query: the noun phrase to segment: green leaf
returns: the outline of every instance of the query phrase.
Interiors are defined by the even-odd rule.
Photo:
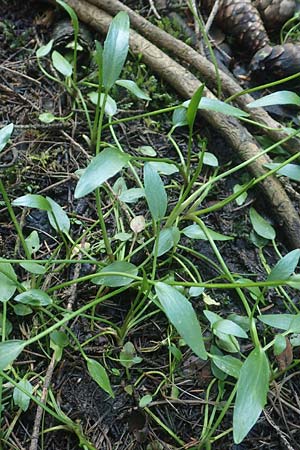
[[[222,356],[216,355],[211,355],[211,358],[215,365],[221,370],[225,373],[235,378],[239,378],[240,372],[242,366],[242,362],[238,359],[229,355]]]
[[[226,318],[234,322],[240,326],[246,332],[250,330],[250,320],[248,316],[241,316],[235,313],[232,313]]]
[[[296,315],[290,314],[264,314],[266,315],[262,315],[258,316],[258,319],[262,322],[272,327],[284,330],[289,330],[292,322]]]
[[[296,314],[293,318],[289,328],[287,331],[294,333],[299,333],[300,331],[300,313],[298,314]]]
[[[56,119],[56,117],[50,112],[43,112],[45,113],[41,113],[38,118],[42,123],[46,123],[46,124],[54,122]]]
[[[259,99],[249,103],[247,106],[249,108],[262,107],[274,105],[283,105],[290,104],[300,106],[300,98],[296,93],[289,91],[277,91],[277,92],[267,95]]]
[[[192,224],[181,231],[184,235],[192,239],[208,240],[207,236],[206,235],[199,225],[195,224]],[[214,240],[221,241],[225,241],[234,239],[234,238],[230,236],[226,236],[217,232],[216,232],[209,228],[207,228],[212,239]]]
[[[104,44],[103,55],[103,84],[107,92],[110,89],[118,78],[122,70],[127,57],[129,45],[129,16],[124,12],[119,12],[112,21]]]
[[[21,206],[39,209],[42,210],[49,211],[51,210],[51,206],[47,200],[41,195],[32,194],[28,194],[23,196],[19,197],[12,202],[13,207],[14,206]]]
[[[260,236],[266,239],[272,240],[276,238],[276,233],[273,227],[259,214],[257,212],[254,208],[250,208],[250,219],[253,227],[256,233]]]
[[[114,398],[114,394],[111,387],[110,381],[105,368],[98,362],[95,360],[88,358],[87,361],[87,367],[90,375],[95,382],[106,392],[113,398]]]
[[[61,360],[64,348],[69,345],[69,341],[68,336],[64,332],[56,330],[50,334],[50,348],[54,349],[55,355],[55,359],[57,362]]]
[[[145,145],[137,148],[136,151],[141,153],[142,155],[150,157],[155,157],[157,154],[156,150],[151,146],[147,145]]]
[[[257,298],[261,297],[262,293],[260,288],[257,286],[251,286],[253,287],[249,287],[243,288],[248,290],[251,296],[254,300],[257,300]],[[238,283],[242,284],[252,282],[254,281],[246,278],[240,278],[235,280]]]
[[[269,364],[265,353],[262,349],[257,347],[249,355],[243,364],[240,373],[237,385],[237,391],[234,409],[233,420],[233,431],[234,441],[237,445],[245,438],[258,419],[266,403],[269,386]]]
[[[296,275],[292,275],[286,282],[286,284],[294,288],[295,289],[300,290],[300,274],[294,274]]]
[[[130,342],[126,342],[122,349],[120,353],[120,363],[123,367],[127,368],[131,368],[133,365],[138,364],[142,361],[141,357],[136,356],[136,351],[134,345]]]
[[[33,230],[30,234],[25,240],[26,244],[31,255],[39,250],[40,246],[40,243],[39,236],[36,230]]]
[[[53,65],[58,72],[67,77],[71,77],[73,70],[72,66],[65,58],[65,57],[55,50],[52,54],[52,61]]]
[[[206,98],[208,97],[202,97],[202,98],[198,107],[198,109],[212,110],[213,111],[234,117],[245,117],[249,116],[249,114],[238,108],[232,106],[226,103],[216,99]],[[188,102],[184,102],[183,105],[185,106]]]
[[[176,246],[180,238],[180,234],[179,229],[175,226],[172,227],[163,229],[159,234],[158,241],[158,248],[157,255],[158,257],[168,252],[168,251]],[[154,247],[155,249],[155,244]]]
[[[129,162],[130,158],[128,154],[122,152],[116,148],[106,148],[98,155],[93,159],[84,171],[76,187],[75,194],[75,198],[80,198],[90,193],[103,184],[107,180],[115,175]]]
[[[104,275],[104,276],[93,278],[92,282],[98,285],[102,285],[112,287],[116,287],[125,286],[131,283],[133,279],[129,277],[120,275]],[[124,273],[130,275],[137,276],[138,272],[138,268],[131,263],[123,261],[115,262],[105,267],[98,272],[99,274],[104,273],[115,272],[119,272]]]
[[[152,217],[156,221],[161,220],[165,215],[167,207],[167,201],[168,203],[167,195],[165,190],[164,185],[159,175],[152,167],[148,162],[144,166],[144,185],[145,195]]]
[[[227,319],[220,319],[213,324],[213,330],[219,332],[226,334],[231,335],[242,338],[246,338],[248,337],[246,332],[239,325],[232,321]]]
[[[0,133],[0,152],[1,152],[8,142],[12,134],[14,127],[13,123],[11,123],[1,128]]]
[[[275,336],[274,343],[274,352],[275,356],[277,356],[281,354],[286,348],[287,343],[286,341],[286,337],[280,334],[279,334]]]
[[[152,396],[149,394],[148,394],[144,396],[139,400],[139,407],[142,408],[146,407],[146,406],[152,402]]]
[[[271,271],[267,278],[267,281],[280,280],[287,280],[294,272],[298,264],[300,256],[300,249],[295,249],[280,259]]]
[[[286,164],[285,166],[280,168],[276,173],[279,175],[285,176],[295,181],[300,181],[300,166],[296,164]],[[268,163],[263,165],[267,168],[270,169],[274,169],[281,165],[280,163]]]
[[[186,297],[181,294],[177,289],[162,282],[158,282],[155,286],[156,293],[165,313],[170,321],[174,326],[187,344],[194,352],[198,356],[203,360],[207,360],[207,354],[204,345],[201,328],[195,312],[191,304]]]
[[[248,194],[245,190],[244,192],[241,193],[235,200],[238,206],[240,206],[244,203],[247,198]],[[233,188],[233,192],[236,193],[237,193],[242,190],[245,185],[235,184]]]
[[[187,109],[184,107],[174,110],[172,117],[172,123],[174,128],[188,125],[187,118]]]
[[[18,295],[13,299],[16,301],[20,303],[36,307],[44,306],[48,306],[48,305],[53,303],[53,302],[50,296],[45,292],[39,289],[30,289]]]
[[[216,313],[213,312],[205,309],[204,314],[209,321],[212,326],[217,322],[222,319],[222,317]]]
[[[186,118],[188,125],[190,129],[193,129],[194,124],[198,110],[198,106],[202,97],[205,85],[203,83],[196,91],[189,102],[187,109]]]
[[[40,58],[46,56],[50,53],[51,50],[53,45],[54,39],[52,39],[45,45],[40,47],[36,52],[37,59],[38,58]]]
[[[20,266],[24,268],[27,272],[34,274],[44,274],[46,271],[45,267],[42,265],[36,262],[29,262],[23,261],[25,262],[20,263]]]
[[[63,233],[68,234],[68,233],[70,229],[70,221],[66,213],[58,203],[57,203],[49,197],[46,197],[46,198],[52,210],[47,212],[49,221],[52,227],[57,231],[59,231],[59,230]]]
[[[9,263],[0,262],[0,302],[4,302],[9,300],[14,294],[16,290],[17,286],[17,277],[13,268],[11,264]]]
[[[203,159],[203,164],[207,165],[211,167],[218,167],[219,163],[217,157],[213,154],[209,152],[204,152]]]
[[[179,172],[179,170],[175,164],[168,163],[164,162],[156,161],[152,161],[148,163],[155,171],[159,172],[164,175],[171,175]]]
[[[149,101],[152,99],[146,93],[142,91],[134,81],[130,80],[117,80],[116,83],[118,85],[125,88],[126,89],[133,94],[138,98]]]
[[[24,349],[25,345],[24,341],[20,340],[9,340],[0,343],[0,370],[2,371],[14,362],[14,361],[22,351]]]
[[[18,316],[25,316],[31,314],[33,312],[31,308],[29,306],[21,304],[15,304],[17,305],[13,305],[13,309],[15,314]]]
[[[192,297],[198,297],[203,294],[203,293],[205,289],[204,287],[199,287],[195,286],[194,288],[193,286],[189,288],[189,296]]]
[[[239,343],[236,337],[235,336],[226,334],[221,332],[217,330],[214,330],[214,334],[217,336],[216,342],[219,348],[229,353],[236,353],[240,351],[240,348]]]
[[[25,390],[30,394],[34,393],[33,392],[33,387],[30,382],[26,379],[21,379],[14,388],[13,393],[13,399],[16,406],[20,407],[22,411],[27,411],[30,401],[30,397],[18,388],[19,387]]]
[[[142,197],[144,197],[145,196],[144,189],[140,188],[133,188],[123,191],[119,197],[120,200],[125,203],[134,203]]]
[[[101,93],[100,95],[100,99],[99,104],[102,109],[104,103],[104,99],[105,101],[104,110],[107,116],[112,116],[116,114],[117,112],[117,105],[115,101],[111,96]],[[96,105],[98,104],[98,100],[99,94],[97,91],[93,91],[87,94],[91,102]]]
[[[211,110],[217,112],[234,117],[245,117],[249,116],[249,114],[242,110],[238,108],[232,106],[226,103],[216,99],[206,98],[208,97],[203,97],[199,105],[199,109]]]

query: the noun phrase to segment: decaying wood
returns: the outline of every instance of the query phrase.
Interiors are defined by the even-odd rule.
[[[131,26],[157,46],[166,49],[190,66],[192,66],[198,71],[201,78],[212,91],[216,92],[216,75],[214,65],[206,58],[200,54],[191,47],[180,40],[175,38],[168,33],[152,24],[148,21],[118,0],[88,0],[88,2],[107,12],[111,15],[115,15],[118,11],[125,11],[129,15]],[[263,108],[257,108],[251,109],[247,107],[248,103],[254,101],[253,97],[248,94],[235,98],[238,106],[248,112],[253,120],[268,127],[262,131],[269,136],[275,142],[284,139],[287,135],[281,124],[269,116],[269,115]],[[232,96],[241,92],[241,86],[231,77],[219,69],[219,75],[222,86],[222,92],[226,95]],[[292,138],[282,146],[292,153],[298,153],[300,146],[300,139],[296,138]]]
[[[143,60],[151,69],[155,71],[185,98],[190,98],[199,87],[201,83],[195,76],[135,31],[130,30],[130,47],[132,52],[137,55],[143,55]],[[282,186],[280,182],[274,177],[270,176],[260,183],[265,195],[284,230],[289,241],[292,247],[300,247],[300,221],[299,217]],[[244,162],[261,152],[261,149],[248,130],[244,127],[233,117],[225,117],[224,115],[211,111],[205,110],[201,110],[201,115],[214,127],[222,134],[227,141]],[[91,4],[84,0],[67,0],[67,3],[74,9],[81,20],[103,33],[107,33],[112,17],[101,9]],[[267,156],[263,156],[253,162],[248,167],[256,178],[265,173],[263,165],[271,161]],[[207,89],[205,89],[205,95],[214,99],[214,95]]]

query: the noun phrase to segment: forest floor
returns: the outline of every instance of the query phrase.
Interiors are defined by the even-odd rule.
[[[36,418],[38,406],[32,400],[24,412],[12,399],[12,385],[5,379],[2,386],[1,449],[76,450],[80,448],[111,449],[144,449],[148,450],[202,448],[241,450],[260,449],[299,449],[299,424],[300,404],[297,335],[294,335],[294,358],[271,383],[267,405],[255,425],[241,444],[233,444],[232,431],[233,406],[225,407],[236,381],[211,364],[211,360],[202,360],[190,350],[155,302],[147,302],[133,284],[115,294],[114,289],[91,283],[88,278],[97,270],[95,261],[104,262],[106,254],[93,194],[78,199],[73,196],[78,179],[76,171],[85,167],[92,155],[87,144],[88,126],[84,112],[75,106],[64,86],[46,77],[38,65],[36,50],[53,38],[53,26],[64,16],[62,12],[35,1],[22,2],[3,0],[0,13],[0,125],[15,124],[9,144],[0,154],[0,175],[10,201],[28,194],[37,194],[49,197],[59,204],[68,215],[71,225],[71,245],[49,223],[46,210],[13,207],[24,236],[39,240],[32,259],[55,260],[46,274],[33,274],[15,261],[14,269],[23,286],[38,286],[55,296],[55,306],[16,308],[12,298],[4,308],[8,339],[29,339],[50,327],[65,314],[78,310],[101,294],[105,300],[71,319],[60,332],[67,336],[66,344],[57,344],[64,354],[53,359],[53,338],[40,339],[20,354],[11,374],[18,380],[25,376],[33,387],[33,393],[40,393],[50,373],[47,404],[60,417],[43,410],[40,424]],[[216,182],[203,197],[201,208],[210,210],[202,216],[206,227],[222,235],[216,242],[222,258],[234,279],[264,280],[269,269],[288,251],[285,237],[274,220],[260,191],[252,188],[243,204],[232,201],[214,211],[212,207],[233,194],[234,185],[243,185],[251,179],[244,168]],[[112,133],[108,126],[103,132],[102,141],[109,146],[117,142],[135,158],[156,156],[158,162],[178,162],[178,156],[168,134],[172,126],[172,112],[167,112],[115,125]],[[138,248],[129,261],[142,268],[150,253],[144,237],[133,234],[128,217],[142,217],[151,222],[148,208],[143,199],[136,199],[116,209],[112,203],[125,179],[117,175],[106,183],[103,199],[103,215],[115,255],[126,255],[128,249]],[[213,282],[222,280],[220,262],[208,239],[190,239],[183,234],[175,253],[158,257],[157,270],[160,279],[190,280],[201,274],[201,280]],[[111,94],[118,104],[118,119],[178,105],[183,100],[134,56],[130,56],[125,66],[125,78],[132,78],[153,99],[149,103],[115,87]],[[235,289],[211,288],[190,297],[201,324],[206,348],[214,346],[221,351],[243,358],[252,348],[251,340],[235,339],[239,349],[235,352],[213,334],[202,310],[207,308],[225,318],[245,317],[244,308]],[[194,154],[204,148],[216,157],[216,164],[204,165],[197,182],[201,183],[239,164],[239,160],[217,132],[201,120],[196,120],[194,131]],[[13,261],[25,258],[21,243],[4,198],[0,196],[0,257]],[[258,311],[270,314],[297,312],[297,290],[267,289]],[[87,358],[100,361],[106,368],[115,397],[100,388],[87,369]],[[274,241],[256,236],[248,213],[252,206],[277,231]],[[168,186],[168,208],[175,207],[182,181],[180,173],[162,174],[163,185]],[[188,150],[188,128],[177,128],[172,136],[183,153]],[[269,342],[275,332],[258,323],[257,327],[263,344]],[[57,117],[67,117],[71,111],[72,117],[50,123],[39,120],[40,114],[50,112]],[[297,183],[287,182],[292,201],[298,209]],[[278,361],[270,349],[269,358],[273,373],[278,374]],[[137,188],[133,174],[126,178],[127,188]],[[248,292],[249,304],[256,308],[255,292]],[[74,429],[58,418],[66,416],[73,422]],[[140,10],[145,16],[150,5],[140,3]],[[93,38],[103,42],[103,37],[90,30]],[[63,262],[78,258],[78,265]],[[224,419],[216,422],[224,409]],[[85,253],[93,256],[89,264]],[[75,283],[86,276],[86,282]],[[79,439],[83,436],[91,446]],[[192,157],[192,169],[197,161]],[[65,250],[69,244],[72,254]],[[38,443],[33,439],[36,432]]]

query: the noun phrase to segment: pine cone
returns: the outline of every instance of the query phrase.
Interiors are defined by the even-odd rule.
[[[282,45],[277,45],[272,47],[268,45],[258,51],[253,57],[250,64],[250,69],[253,75],[255,76],[271,82],[282,78],[290,76],[300,71],[300,44],[294,44],[289,43]]]
[[[251,2],[251,0],[221,0],[218,12],[216,16],[216,21],[220,27],[227,33],[234,37],[245,48],[249,49],[254,54],[259,48],[266,46],[269,42],[268,36],[258,12]],[[204,7],[207,11],[210,11],[214,3],[212,0],[203,0],[202,3]]]
[[[291,17],[292,17],[296,9],[296,0],[254,0],[253,4],[258,10],[265,25],[268,30],[273,30],[278,29]]]

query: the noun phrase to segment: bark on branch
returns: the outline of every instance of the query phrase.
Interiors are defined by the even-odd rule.
[[[86,0],[90,3],[107,12],[113,16],[120,11],[126,11],[130,18],[131,27],[134,28],[145,37],[160,48],[166,49],[190,66],[193,66],[198,72],[201,78],[212,91],[216,93],[216,74],[214,65],[205,57],[200,54],[190,46],[154,25],[118,0]],[[281,124],[272,118],[264,109],[260,108],[251,109],[246,106],[255,99],[250,95],[246,94],[236,98],[236,102],[239,107],[248,112],[253,120],[270,128],[263,130],[270,138],[276,142],[285,138],[287,135]],[[222,92],[230,97],[241,92],[241,88],[234,78],[219,69],[219,75],[222,86]],[[300,139],[295,137],[284,144],[287,150],[293,153],[298,153],[300,146]]]
[[[130,34],[130,47],[132,52],[137,55],[142,54],[144,62],[164,79],[185,98],[190,98],[199,87],[201,83],[195,76],[142,36],[131,29]],[[261,183],[261,187],[287,237],[291,247],[300,247],[300,219],[290,200],[280,182],[274,177],[270,176]],[[238,154],[241,160],[246,161],[261,152],[262,150],[247,129],[234,118],[225,116],[215,112],[201,109],[201,115],[222,134],[225,139]],[[84,0],[67,0],[68,4],[74,9],[81,20],[103,33],[107,33],[112,17],[98,7]],[[270,161],[269,156],[262,156],[248,166],[253,175],[257,178],[266,172],[262,166]],[[100,5],[113,3],[117,0],[90,0]],[[205,88],[205,96],[215,98],[211,91]],[[165,41],[159,45],[165,47]]]

